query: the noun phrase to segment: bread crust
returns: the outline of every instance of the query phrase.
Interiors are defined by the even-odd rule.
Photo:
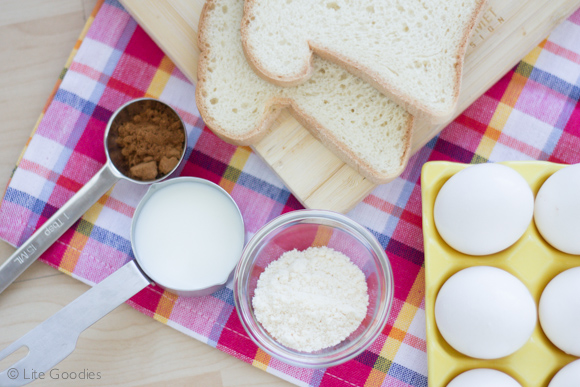
[[[388,174],[385,174],[375,169],[367,162],[359,157],[337,139],[336,136],[317,121],[313,117],[306,114],[292,101],[290,105],[290,112],[296,119],[303,126],[328,149],[347,164],[357,171],[363,177],[376,184],[384,184],[393,180],[401,174],[406,166],[410,156],[412,136],[415,124],[415,120],[412,116],[407,123],[406,131],[404,142],[404,151],[401,157],[399,167],[394,171]]]
[[[244,10],[241,25],[242,46],[247,62],[257,75],[263,79],[276,85],[284,87],[291,87],[299,85],[309,80],[314,71],[313,64],[313,52],[311,50],[305,64],[295,76],[291,77],[282,77],[270,72],[265,69],[261,61],[257,60],[254,56],[250,55],[252,48],[248,41],[248,27],[251,22],[252,14],[251,8],[256,4],[251,0],[244,0]]]
[[[251,145],[260,141],[284,108],[288,108],[292,115],[301,124],[326,147],[344,162],[354,169],[365,178],[376,184],[383,184],[393,180],[400,175],[406,166],[410,156],[412,133],[414,129],[415,120],[411,115],[408,121],[404,141],[404,148],[398,168],[390,173],[386,174],[377,170],[367,162],[356,155],[329,130],[321,124],[313,117],[307,114],[291,98],[273,98],[269,100],[259,123],[256,127],[242,134],[237,135],[220,126],[209,112],[204,94],[206,85],[205,76],[208,71],[208,61],[207,52],[210,48],[206,38],[206,25],[209,13],[215,6],[215,0],[207,0],[200,15],[198,39],[198,47],[200,51],[197,76],[198,80],[196,87],[196,104],[204,122],[220,139],[231,144],[241,146]]]
[[[207,102],[204,96],[205,90],[205,75],[208,71],[208,60],[205,54],[209,47],[205,33],[208,14],[215,6],[214,0],[207,0],[202,9],[200,16],[198,31],[198,47],[200,51],[197,76],[198,80],[196,87],[196,105],[206,125],[222,140],[234,145],[243,146],[250,145],[259,141],[265,135],[267,130],[273,123],[280,113],[281,109],[274,106],[267,107],[272,109],[271,113],[263,117],[259,125],[249,131],[239,135],[233,134],[229,132],[224,128],[220,126],[209,112],[206,104]]]
[[[451,109],[444,111],[436,111],[425,105],[412,96],[404,93],[386,80],[382,78],[373,70],[340,53],[319,45],[312,41],[307,41],[310,48],[310,53],[307,59],[308,66],[301,68],[299,72],[287,77],[274,74],[266,69],[261,61],[254,56],[249,39],[249,27],[253,17],[253,9],[256,5],[256,0],[244,0],[244,13],[241,26],[242,45],[246,59],[258,76],[267,81],[282,87],[295,86],[305,82],[313,75],[313,54],[315,53],[324,59],[339,65],[352,74],[366,81],[383,94],[387,96],[414,116],[428,119],[433,124],[438,124],[446,121],[455,113],[461,87],[464,59],[469,40],[474,27],[481,16],[488,0],[476,0],[476,6],[463,30],[463,35],[455,53],[449,54],[456,58],[455,73],[453,92],[453,103]]]

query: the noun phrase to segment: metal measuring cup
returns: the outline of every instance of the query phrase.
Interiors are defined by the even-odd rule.
[[[177,294],[188,296],[201,296],[213,293],[221,288],[232,278],[236,266],[241,256],[244,243],[243,237],[232,251],[231,268],[227,267],[230,275],[220,281],[201,288],[192,283],[187,289],[166,280],[162,284],[156,281],[154,272],[148,271],[149,277],[144,271],[147,267],[140,258],[140,253],[135,242],[135,229],[138,222],[140,213],[151,196],[168,185],[187,183],[204,184],[214,188],[216,195],[225,195],[233,204],[231,213],[228,213],[228,220],[238,223],[236,227],[242,236],[245,234],[244,222],[237,204],[225,190],[217,185],[204,179],[192,177],[180,177],[160,183],[153,184],[138,205],[132,220],[131,231],[131,241],[135,259],[129,262],[45,321],[0,352],[0,362],[24,346],[29,350],[27,355],[0,373],[0,386],[6,387],[25,385],[35,380],[30,377],[32,369],[38,375],[47,372],[73,352],[80,334],[89,327],[150,284],[153,283]],[[211,244],[211,241],[197,240],[191,243]],[[213,258],[211,254],[203,258],[209,260]],[[159,256],[158,260],[164,260],[165,256]]]
[[[0,266],[0,294],[19,276],[70,227],[120,179],[125,179],[137,184],[149,184],[157,182],[173,174],[183,160],[187,144],[187,135],[185,126],[176,111],[168,105],[158,100],[150,98],[140,98],[128,102],[116,110],[108,121],[104,138],[104,146],[107,160],[104,166],[73,196],[58,210],[20,247]],[[152,180],[137,180],[130,177],[128,168],[124,165],[119,147],[116,142],[119,126],[124,122],[129,121],[132,112],[138,110],[139,106],[145,104],[166,108],[178,118],[185,138],[181,155],[178,164],[167,174]]]

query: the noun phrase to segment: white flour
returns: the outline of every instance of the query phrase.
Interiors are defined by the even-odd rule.
[[[284,253],[278,260],[271,262],[259,278],[252,302],[256,317],[261,324],[279,343],[296,350],[310,352],[336,345],[348,337],[360,324],[365,317],[368,305],[368,293],[364,274],[346,255],[327,247],[311,247],[303,251],[294,250]]]

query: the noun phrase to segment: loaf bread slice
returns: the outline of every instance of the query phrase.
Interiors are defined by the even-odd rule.
[[[199,25],[198,44],[201,52],[198,67],[198,82],[196,88],[196,102],[201,115],[207,125],[214,133],[227,142],[239,145],[250,145],[260,140],[284,107],[288,107],[297,120],[328,148],[362,175],[377,184],[388,182],[400,174],[406,165],[409,156],[413,122],[413,117],[370,85],[334,64],[315,57],[313,61],[313,76],[304,84],[291,88],[275,86],[257,76],[246,61],[241,44],[240,25],[243,13],[243,0],[208,0],[202,11]]]
[[[246,0],[241,30],[244,50],[250,64],[260,77],[282,86],[292,86],[306,82],[315,72],[313,53],[334,62],[370,83],[414,115],[422,115],[434,122],[442,122],[451,116],[458,100],[464,57],[469,37],[486,0],[279,0]]]

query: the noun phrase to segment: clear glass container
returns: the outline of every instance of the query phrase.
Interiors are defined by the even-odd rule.
[[[331,211],[315,210],[301,210],[287,213],[276,218],[261,228],[247,244],[234,274],[234,298],[237,311],[242,324],[252,340],[265,352],[286,363],[297,366],[311,368],[324,368],[337,365],[353,358],[364,351],[379,335],[387,322],[393,299],[393,278],[391,266],[382,247],[373,235],[363,226],[343,215]],[[262,326],[257,320],[252,307],[252,300],[259,276],[271,262],[277,260],[284,252],[296,249],[300,251],[312,246],[327,246],[348,256],[354,264],[358,266],[365,275],[368,288],[369,302],[366,316],[358,328],[348,337],[337,345],[314,352],[302,352],[287,347],[277,342]]]

